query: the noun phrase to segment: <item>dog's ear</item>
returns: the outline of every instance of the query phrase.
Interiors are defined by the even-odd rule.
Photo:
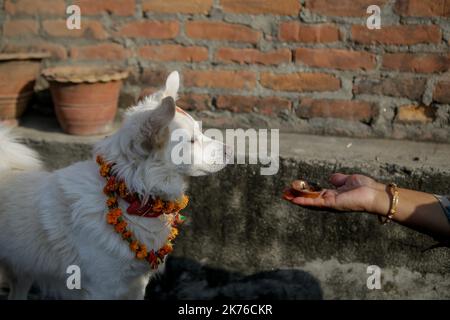
[[[176,109],[175,100],[170,96],[162,99],[161,103],[156,109],[152,110],[148,113],[148,119],[146,120],[141,128],[141,133],[144,139],[140,141],[142,146],[145,150],[150,151],[163,146],[168,137],[169,133],[168,126],[173,119],[175,115]]]
[[[168,126],[173,119],[175,115],[176,109],[175,99],[171,96],[163,98],[160,104],[156,109],[152,110],[149,120],[149,126],[154,134],[155,133]]]
[[[166,83],[164,93],[165,96],[169,96],[175,99],[177,98],[177,94],[179,87],[180,83],[180,79],[178,71],[174,71],[169,74],[169,75],[166,81]]]

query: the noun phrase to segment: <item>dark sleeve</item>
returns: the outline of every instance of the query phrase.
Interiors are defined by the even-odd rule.
[[[450,224],[450,196],[447,196],[435,195],[436,197],[439,201],[449,222]]]

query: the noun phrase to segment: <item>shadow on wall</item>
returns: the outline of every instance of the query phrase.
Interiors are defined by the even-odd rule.
[[[145,298],[149,300],[194,299],[271,299],[309,299],[314,300],[323,299],[322,290],[317,279],[305,271],[294,269],[288,269],[260,272],[250,275],[244,275],[240,273],[207,267],[190,259],[173,257],[168,257],[165,272],[157,275],[148,285]]]

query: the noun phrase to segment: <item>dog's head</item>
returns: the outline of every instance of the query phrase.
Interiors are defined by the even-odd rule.
[[[176,183],[181,184],[184,176],[198,176],[216,172],[225,167],[232,157],[232,150],[220,141],[209,138],[202,133],[200,125],[188,114],[176,105],[177,94],[179,87],[179,74],[175,71],[170,74],[166,81],[165,88],[147,97],[126,112],[123,126],[114,134],[96,145],[95,152],[102,155],[107,161],[115,163],[114,170],[136,191],[146,194],[157,192],[166,193],[166,197],[177,196],[178,191],[172,189]]]

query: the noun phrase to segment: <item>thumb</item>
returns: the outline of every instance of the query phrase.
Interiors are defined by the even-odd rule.
[[[336,188],[340,187],[344,185],[346,181],[349,176],[341,173],[335,173],[330,176],[330,181]]]

